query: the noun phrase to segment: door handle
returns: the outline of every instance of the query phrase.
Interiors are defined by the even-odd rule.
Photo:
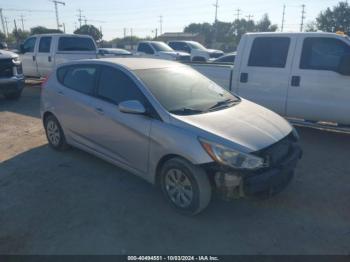
[[[248,73],[241,73],[240,78],[240,82],[243,83],[247,83],[248,81]]]
[[[292,76],[291,82],[291,86],[295,87],[299,87],[300,86],[301,78],[300,76]]]
[[[104,110],[101,108],[95,108],[95,111],[100,114],[103,115],[104,114]]]
[[[32,56],[32,60],[35,61],[36,61],[36,57],[34,56]]]
[[[48,56],[48,62],[51,62],[52,60],[51,56]]]

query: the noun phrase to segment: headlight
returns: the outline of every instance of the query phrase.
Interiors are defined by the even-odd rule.
[[[262,158],[248,154],[242,153],[218,144],[199,138],[199,140],[205,150],[213,160],[219,163],[238,169],[247,169],[252,170],[267,167],[268,163]]]

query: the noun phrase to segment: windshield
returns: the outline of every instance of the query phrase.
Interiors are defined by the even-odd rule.
[[[186,66],[179,66],[175,67],[156,69],[136,70],[135,72],[165,109],[171,113],[182,115],[188,115],[204,113],[209,111],[222,109],[223,107],[227,107],[240,100],[198,72]]]
[[[191,48],[201,50],[206,50],[206,48],[204,46],[197,42],[188,42],[188,44]]]
[[[173,49],[166,44],[162,42],[152,42],[151,44],[153,48],[157,51],[174,51]]]

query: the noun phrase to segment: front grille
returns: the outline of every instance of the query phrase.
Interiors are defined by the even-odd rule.
[[[269,162],[270,167],[275,166],[279,164],[284,160],[286,159],[293,149],[293,144],[296,142],[292,133],[286,137],[285,138],[270,146],[255,153],[255,154],[268,160]]]
[[[220,53],[211,53],[210,56],[210,58],[218,58],[222,56],[224,54]]]
[[[178,61],[185,62],[190,62],[191,61],[191,57],[189,56],[179,56]]]
[[[0,77],[12,77],[13,75],[13,67],[14,65],[12,59],[0,59]]]

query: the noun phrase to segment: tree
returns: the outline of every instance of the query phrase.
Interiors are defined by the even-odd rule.
[[[349,33],[350,31],[350,7],[347,1],[342,1],[332,8],[328,8],[324,11],[320,13],[316,19],[317,29],[321,30],[322,31],[330,32],[343,31]]]
[[[273,25],[270,20],[268,15],[266,14],[265,13],[263,17],[256,25],[256,31],[259,32],[275,32],[278,28],[278,26],[277,25]]]
[[[205,40],[205,44],[210,46],[214,37],[214,33],[215,33],[213,25],[212,25],[208,23],[193,23],[185,27],[184,32],[187,33],[197,34],[196,33],[203,35]]]
[[[89,35],[97,42],[101,40],[102,40],[103,35],[101,31],[99,29],[92,25],[84,25],[74,31],[74,35],[75,34]]]
[[[51,29],[41,26],[36,26],[38,27],[34,27],[30,29],[30,34],[32,35],[37,34],[41,34],[58,33],[64,33],[60,30],[56,29]]]
[[[0,42],[6,42],[6,35],[4,33],[0,32]]]

